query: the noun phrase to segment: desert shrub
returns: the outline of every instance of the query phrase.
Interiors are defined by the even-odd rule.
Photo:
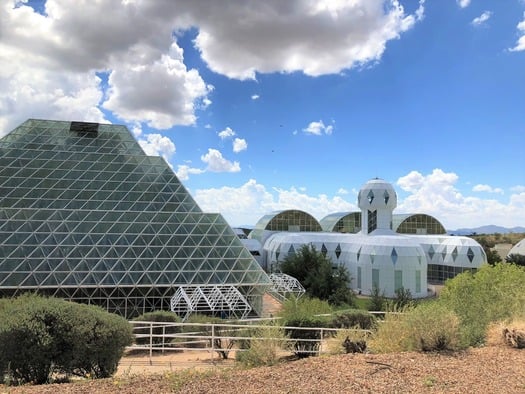
[[[91,376],[95,378],[109,377],[115,372],[125,347],[132,343],[132,332],[129,323],[121,317],[107,312],[98,307],[78,304],[52,298],[44,298],[33,295],[25,295],[6,303],[0,311],[0,371],[4,372],[3,378],[16,383],[35,383],[39,384],[47,382],[52,374]]]
[[[191,344],[191,338],[186,338],[186,341],[190,341],[186,346],[191,347],[214,347],[215,351],[219,354],[222,359],[227,359],[237,339],[220,338],[223,337],[231,337],[235,336],[235,330],[223,325],[225,321],[218,317],[209,316],[201,314],[192,314],[187,320],[188,325],[185,326],[183,332],[199,332],[199,336],[205,336],[210,338],[207,340],[194,340]],[[215,325],[212,332],[212,324],[216,324]],[[215,338],[212,339],[212,333]]]
[[[413,300],[412,295],[410,290],[403,287],[402,287],[395,290],[395,297],[393,300],[394,305],[396,309],[404,308],[405,307],[410,306],[413,302]]]
[[[512,264],[499,263],[494,266],[487,265],[483,266],[475,273],[465,272],[447,281],[438,299],[458,315],[461,325],[462,339],[466,345],[476,346],[485,342],[487,328],[490,323],[521,315],[525,309],[525,268]]]
[[[293,297],[285,301],[279,315],[282,319],[281,322],[284,326],[291,327],[299,327],[305,329],[286,329],[285,333],[289,338],[293,339],[293,351],[297,357],[306,357],[318,354],[320,337],[320,330],[310,329],[307,328],[329,327],[331,318],[330,315],[333,311],[329,303],[320,299],[304,296],[298,299]]]
[[[143,314],[133,319],[135,321],[153,322],[158,323],[162,322],[171,323],[180,323],[181,321],[180,317],[173,312],[163,311],[156,311]],[[166,341],[161,335],[170,335],[182,332],[181,331],[181,326],[177,325],[157,326],[154,325],[151,331],[152,336],[151,343],[155,345],[162,344]],[[137,332],[141,334],[148,334],[147,336],[135,338],[136,343],[140,345],[149,344],[150,342],[150,327],[148,324],[140,325],[136,324]]]
[[[386,307],[386,301],[387,301],[383,291],[381,291],[381,290],[378,286],[374,285],[372,289],[372,290],[369,301],[368,308],[369,311],[384,311]]]
[[[328,352],[333,355],[347,353],[344,344],[347,339],[357,343],[358,342],[363,342],[366,344],[371,334],[369,332],[359,329],[354,329],[349,328],[338,331],[334,337],[328,339],[327,344]]]
[[[490,323],[487,329],[486,340],[486,344],[490,346],[505,346],[518,347],[509,342],[509,341],[505,334],[516,333],[521,336],[525,335],[525,317],[517,317],[509,320],[494,322]]]
[[[325,317],[313,316],[304,316],[300,318],[286,320],[284,324],[288,327],[298,327],[296,328],[285,328],[285,334],[292,340],[292,350],[297,357],[301,358],[318,355],[320,346],[321,334],[317,328],[326,327],[330,326],[330,320]]]
[[[436,302],[427,302],[414,307],[410,307],[396,313],[386,313],[384,321],[380,324],[369,342],[370,348],[375,352],[381,353],[411,351],[430,351],[457,350],[461,348],[460,326],[458,317],[444,305]]]
[[[282,327],[269,325],[268,327],[260,327],[254,328],[251,334],[252,338],[248,342],[244,342],[248,344],[246,350],[238,350],[236,354],[236,360],[246,367],[269,366],[277,364],[279,360],[279,354],[285,347],[286,336]]]
[[[336,328],[356,328],[366,330],[370,330],[375,328],[377,324],[377,320],[375,316],[365,311],[359,310],[351,310],[349,311],[339,312],[333,315],[331,322],[331,327]]]
[[[412,309],[404,316],[408,329],[411,334],[408,342],[409,346],[409,350],[430,351],[458,350],[462,347],[461,343],[459,319],[455,313],[442,304],[435,302],[423,303]]]
[[[328,302],[317,298],[311,298],[307,296],[304,296],[299,298],[291,297],[284,301],[282,308],[279,312],[278,316],[284,320],[301,318],[305,316],[322,315],[327,315],[332,313],[333,309]]]

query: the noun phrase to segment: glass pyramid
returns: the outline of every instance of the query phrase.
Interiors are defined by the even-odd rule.
[[[98,305],[129,318],[153,310],[170,310],[170,300],[179,285],[234,285],[250,302],[256,312],[260,312],[262,294],[270,283],[269,279],[220,214],[204,214],[162,157],[147,157],[125,126],[91,123],[39,120],[28,120],[0,140],[0,296],[11,297],[27,291]]]

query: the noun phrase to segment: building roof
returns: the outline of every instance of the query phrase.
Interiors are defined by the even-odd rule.
[[[274,212],[273,212],[264,216],[259,220],[250,234],[250,238],[258,239],[263,244],[266,232],[285,231],[291,231],[295,232],[302,231],[322,231],[321,225],[319,223],[313,216],[306,212],[299,210],[283,210]]]
[[[162,157],[147,157],[126,127],[93,123],[38,120],[28,120],[0,140],[0,295],[15,295],[22,291],[46,291],[50,294],[68,298],[120,298],[124,304],[115,304],[114,308],[141,308],[132,302],[147,302],[149,295],[169,300],[178,285],[197,284],[225,284],[243,288],[251,294],[257,286],[265,286],[270,283],[268,277],[220,214],[204,214]]]

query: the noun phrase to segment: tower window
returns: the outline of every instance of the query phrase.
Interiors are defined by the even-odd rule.
[[[376,229],[377,229],[377,212],[376,210],[372,211],[368,210],[368,234]]]

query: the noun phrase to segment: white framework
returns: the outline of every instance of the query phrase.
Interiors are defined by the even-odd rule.
[[[226,314],[226,316],[242,319],[248,316],[252,309],[248,301],[240,292],[237,288],[231,285],[190,285],[178,287],[175,295],[171,298],[170,307],[171,311],[179,315],[184,322],[193,312],[208,312]]]
[[[270,291],[273,295],[277,295],[279,299],[285,300],[289,295],[294,295],[298,298],[302,296],[305,292],[305,289],[297,279],[289,275],[282,273],[273,273],[268,276],[272,282],[272,286]]]

